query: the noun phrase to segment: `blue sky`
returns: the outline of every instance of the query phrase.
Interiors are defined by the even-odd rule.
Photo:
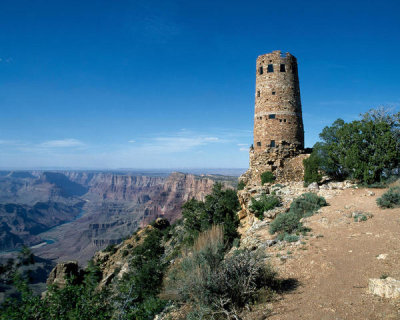
[[[400,110],[400,1],[219,1],[79,1],[1,0],[0,9],[0,168],[64,167],[77,168],[244,168],[248,166],[248,146],[252,143],[255,79],[255,62],[258,55],[277,50],[290,52],[298,58],[306,143],[310,147],[316,142],[321,129],[339,117],[349,121],[371,108],[383,105]]]

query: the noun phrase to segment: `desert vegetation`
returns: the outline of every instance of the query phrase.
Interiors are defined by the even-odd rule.
[[[224,231],[221,225],[216,225],[201,233],[196,240],[192,248],[184,254],[181,261],[172,268],[169,274],[167,288],[178,293],[181,298],[192,307],[186,319],[217,319],[222,318],[239,319],[239,314],[245,306],[256,301],[262,288],[272,287],[276,274],[269,265],[265,263],[260,253],[247,250],[235,250],[232,254],[226,255],[224,240]]]
[[[276,177],[274,175],[271,171],[266,171],[261,174],[261,184],[263,185],[267,183],[273,183],[276,179]]]
[[[268,195],[264,194],[257,200],[253,198],[252,198],[250,207],[250,210],[254,212],[256,217],[261,220],[264,218],[264,212],[271,210],[281,205],[281,201],[277,196],[273,195]]]
[[[391,113],[383,108],[378,108],[361,115],[361,120],[357,120],[347,123],[343,119],[338,119],[330,126],[324,128],[320,135],[322,141],[315,144],[311,155],[308,159],[304,160],[305,170],[304,180],[306,184],[313,182],[319,182],[322,177],[322,173],[336,180],[351,179],[364,184],[374,184],[382,182],[390,177],[393,173],[398,173],[400,162],[400,113]]]
[[[326,201],[324,198],[317,195],[313,193],[305,193],[293,201],[288,212],[281,213],[271,222],[269,230],[271,234],[278,233],[278,237],[283,240],[286,235],[286,240],[292,243],[293,237],[291,238],[287,235],[297,232],[307,231],[306,230],[300,221],[303,217],[307,217],[312,215],[320,208],[327,205]]]
[[[230,189],[224,190],[220,184],[215,184],[212,193],[206,197],[205,201],[190,200],[183,206],[183,219],[172,225],[165,220],[158,221],[133,236],[137,244],[124,249],[121,256],[129,258],[129,271],[120,279],[115,276],[112,285],[100,288],[99,284],[102,278],[100,263],[91,261],[86,269],[77,277],[69,277],[64,286],[49,286],[44,298],[34,295],[28,285],[28,280],[16,274],[14,278],[18,293],[0,306],[0,319],[109,319],[152,319],[172,301],[189,306],[187,319],[223,319],[238,318],[239,313],[247,306],[257,301],[262,290],[272,290],[276,275],[260,253],[247,250],[232,249],[233,243],[239,244],[239,236],[237,232],[238,222],[236,215],[239,205],[236,192]],[[112,255],[118,253],[118,246],[111,246],[105,249],[106,254]],[[167,295],[173,291],[174,295]]]
[[[377,199],[377,203],[379,207],[386,208],[391,208],[400,207],[400,186],[396,186],[392,187],[379,198]]]

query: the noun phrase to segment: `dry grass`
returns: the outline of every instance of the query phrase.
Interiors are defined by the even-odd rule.
[[[199,252],[203,250],[208,247],[215,248],[219,247],[219,246],[223,245],[224,241],[224,227],[221,225],[213,225],[210,229],[203,232],[199,235],[194,244],[193,249],[194,252]]]

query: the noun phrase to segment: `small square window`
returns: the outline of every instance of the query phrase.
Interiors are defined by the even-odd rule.
[[[272,91],[272,95],[275,95],[277,93],[274,91]]]
[[[286,122],[286,119],[284,119],[284,122]]]
[[[269,73],[270,73],[274,72],[273,65],[274,64],[268,64],[267,71]]]
[[[282,122],[282,119],[279,119],[280,122]]]
[[[271,140],[270,145],[270,147],[273,147],[271,148],[275,147],[275,140]]]
[[[259,146],[261,146],[261,142],[257,142],[257,146],[261,147]]]
[[[285,64],[280,64],[280,72],[286,72]]]
[[[275,119],[275,114],[269,114],[269,119]]]
[[[257,97],[260,97],[260,90],[258,90],[257,93]]]
[[[259,74],[262,75],[263,73],[263,68],[261,65],[259,68]]]

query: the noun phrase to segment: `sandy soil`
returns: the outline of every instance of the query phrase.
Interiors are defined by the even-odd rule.
[[[400,208],[383,210],[377,207],[376,200],[386,189],[347,189],[339,192],[328,200],[329,206],[322,208],[319,213],[307,219],[306,223],[312,230],[309,235],[299,243],[273,247],[268,250],[273,257],[273,262],[277,267],[281,277],[298,279],[299,285],[296,290],[280,295],[272,305],[272,314],[267,318],[272,320],[295,319],[341,320],[348,319],[400,319],[400,301],[386,299],[371,295],[367,292],[368,278],[379,278],[384,274],[400,280]],[[362,222],[355,222],[351,215],[355,211],[373,214],[372,218]],[[387,254],[386,259],[376,259],[381,254]]]

